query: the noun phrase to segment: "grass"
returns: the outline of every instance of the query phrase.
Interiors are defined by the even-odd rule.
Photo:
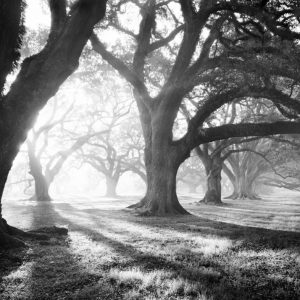
[[[0,253],[0,299],[200,299],[204,300],[225,299],[300,299],[300,205],[297,195],[292,195],[285,201],[279,195],[254,202],[226,200],[226,205],[219,207],[196,205],[195,200],[184,196],[181,203],[195,215],[181,217],[161,218],[153,217],[143,218],[121,208],[137,200],[135,199],[78,199],[55,201],[51,204],[22,201],[14,201],[4,203],[4,211],[9,222],[24,229],[32,229],[47,225],[69,226],[69,233],[67,237],[55,236],[47,243],[30,241],[28,250],[8,254]],[[6,260],[6,267],[1,263]],[[108,210],[106,203],[110,205]],[[116,209],[112,209],[114,203]]]

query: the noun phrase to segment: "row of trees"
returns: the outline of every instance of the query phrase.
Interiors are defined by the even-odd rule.
[[[197,2],[181,0],[178,7],[174,1],[121,2],[113,8],[103,28],[114,28],[127,37],[127,47],[134,50],[122,57],[119,51],[108,51],[95,32],[91,38],[93,49],[125,79],[132,85],[141,121],[145,143],[145,162],[148,184],[145,198],[134,206],[144,213],[160,215],[186,213],[178,200],[176,193],[176,176],[179,166],[187,159],[194,148],[210,142],[232,138],[247,137],[299,132],[299,124],[293,120],[299,118],[300,104],[296,93],[285,92],[285,82],[293,82],[293,90],[297,80],[298,52],[296,40],[300,35],[292,29],[298,21],[296,13],[299,4],[295,2],[285,6],[279,1],[201,1]],[[278,109],[280,115],[278,119],[271,122],[256,121],[245,122],[241,118],[232,123],[220,124],[217,111],[227,104],[239,102],[245,99],[259,100]],[[173,129],[180,107],[196,95],[197,103],[188,122],[187,130],[181,138],[174,140]],[[138,32],[123,22],[122,6],[135,5],[141,16]],[[208,119],[214,126],[206,127]],[[216,192],[206,198],[218,197]],[[279,64],[271,64],[276,60]]]
[[[80,55],[90,36],[95,25],[104,17],[106,8],[106,1],[88,0],[82,0],[75,3],[70,10],[67,10],[67,1],[49,1],[52,20],[51,27],[46,44],[40,52],[25,59],[22,64],[19,74],[7,93],[3,92],[7,76],[14,69],[19,58],[19,51],[24,31],[24,2],[20,0],[13,0],[9,2],[1,0],[0,5],[1,35],[0,69],[1,115],[0,134],[1,138],[0,147],[1,156],[0,161],[0,199],[2,197],[7,177],[20,146],[25,140],[28,132],[32,127],[38,113],[51,97],[55,95],[60,86],[77,68]],[[2,208],[0,204],[0,245],[18,245],[23,244],[17,239],[11,236],[19,231],[8,225],[2,216]]]
[[[299,34],[295,28],[299,25],[299,3],[295,0],[285,4],[278,0],[260,1],[231,0],[195,1],[189,0],[171,1],[150,0],[144,1],[110,1],[106,19],[93,31],[94,26],[105,16],[106,1],[78,0],[71,4],[67,1],[49,0],[52,21],[46,45],[38,54],[32,55],[23,61],[18,75],[11,87],[4,92],[4,86],[7,76],[16,65],[23,34],[23,1],[13,0],[9,4],[1,0],[1,44],[3,49],[0,54],[1,104],[0,187],[2,195],[9,170],[21,144],[25,141],[27,133],[32,127],[39,111],[57,91],[62,83],[74,72],[83,49],[89,39],[101,63],[105,62],[123,78],[132,88],[132,97],[137,105],[143,135],[147,189],[145,197],[133,207],[144,214],[159,215],[187,213],[178,200],[176,193],[176,177],[178,169],[194,149],[205,164],[210,180],[205,201],[219,201],[220,180],[219,171],[227,158],[245,150],[236,148],[252,139],[277,134],[293,134],[300,133],[299,119],[300,103],[298,96],[299,84],[299,49],[298,44]],[[17,230],[7,225],[0,209],[0,244],[18,243],[11,235]],[[109,140],[109,134],[94,141],[97,131],[85,134],[84,143],[78,135],[75,143],[83,143],[113,153],[113,147],[98,147],[98,140]],[[116,43],[104,40],[106,31],[122,35],[122,40],[116,38]],[[176,133],[177,124],[181,124],[180,110],[185,117],[188,126]],[[257,117],[251,107],[257,107],[259,101],[265,109],[259,111],[261,117]],[[242,109],[247,103],[251,103],[246,117]],[[96,70],[100,78],[106,75],[104,69]],[[230,111],[226,117],[221,114],[224,109]],[[58,161],[67,155],[59,153]],[[234,112],[236,103],[239,107],[238,114]],[[89,159],[89,154],[83,150],[83,154]],[[127,20],[139,20],[139,24],[132,22]],[[229,153],[221,153],[227,148]],[[32,139],[29,148],[34,146]]]

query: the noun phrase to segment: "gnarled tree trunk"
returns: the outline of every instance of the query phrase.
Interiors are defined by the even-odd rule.
[[[145,162],[147,177],[147,189],[145,197],[138,203],[129,207],[138,209],[139,212],[146,215],[156,215],[160,216],[169,215],[188,214],[188,212],[183,208],[179,202],[176,191],[176,177],[179,166],[188,156],[186,153],[182,153],[181,149],[177,145],[171,141],[170,133],[172,133],[172,123],[169,123],[167,118],[164,118],[164,115],[160,113],[153,113],[150,132],[149,127],[144,132],[145,142],[146,146],[145,153]]]
[[[203,202],[207,204],[220,204],[222,203],[221,198],[221,181],[222,163],[223,163],[219,156],[218,156],[211,158],[209,163],[205,165],[206,172],[207,176],[207,190],[205,195],[202,201],[200,202]]]
[[[176,191],[176,177],[180,162],[177,157],[176,152],[171,146],[164,149],[161,149],[158,144],[155,152],[157,154],[152,158],[152,162],[148,171],[152,174],[148,181],[146,196],[137,204],[133,206],[139,210],[142,214],[149,215],[155,215],[162,216],[166,215],[187,214],[187,212],[179,203]]]

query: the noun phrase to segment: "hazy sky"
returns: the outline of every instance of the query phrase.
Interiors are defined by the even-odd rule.
[[[50,24],[50,14],[48,14],[42,9],[41,5],[41,1],[31,0],[27,0],[27,4],[25,22],[26,26],[30,27],[31,28],[36,28],[40,26],[49,26]]]

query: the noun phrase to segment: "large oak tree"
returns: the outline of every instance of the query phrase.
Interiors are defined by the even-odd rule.
[[[0,199],[1,199],[6,181],[14,159],[18,153],[20,145],[25,141],[28,130],[32,127],[38,112],[57,91],[60,86],[77,67],[80,55],[91,34],[95,24],[99,22],[105,15],[106,1],[90,0],[79,0],[74,3],[71,8],[67,8],[67,0],[48,0],[52,18],[51,27],[46,45],[40,52],[25,59],[22,64],[20,72],[7,93],[4,93],[4,86],[7,76],[16,64],[19,56],[19,50],[24,30],[23,21],[23,13],[24,3],[20,0],[0,0],[0,42],[1,46],[0,55],[0,89],[1,93],[0,110],[1,119],[0,124]],[[0,204],[0,246],[10,246],[23,244],[11,236],[19,230],[10,227],[2,217],[2,210]]]
[[[280,133],[300,133],[299,122],[292,121],[299,117],[300,103],[296,95],[287,95],[271,81],[265,80],[264,75],[291,77],[298,82],[299,78],[297,55],[288,56],[282,40],[287,40],[293,52],[297,47],[292,42],[300,36],[294,29],[295,24],[299,23],[299,3],[292,1],[286,5],[277,0],[269,1],[219,0],[205,1],[179,0],[179,9],[174,1],[149,1],[133,1],[140,11],[141,19],[138,30],[130,28],[119,18],[118,9],[129,2],[133,6],[132,1],[123,1],[113,7],[109,26],[128,36],[132,42],[128,47],[135,50],[122,56],[120,51],[107,50],[95,33],[91,39],[94,49],[132,85],[136,102],[139,110],[145,143],[145,161],[148,183],[146,195],[135,207],[145,214],[163,215],[168,214],[185,214],[185,210],[179,203],[176,193],[176,174],[180,165],[196,146],[210,142],[234,137],[263,136]],[[203,124],[213,113],[225,104],[248,97],[254,99],[259,97],[271,100],[287,119],[279,122],[269,122],[229,124],[207,128]],[[190,121],[185,135],[178,140],[173,138],[173,125],[184,99],[197,87],[207,86],[207,93],[203,95],[199,108]],[[220,78],[227,78],[224,84],[217,85]],[[168,29],[163,25],[169,23]],[[182,17],[177,13],[181,10]],[[276,58],[277,64],[272,63]]]

